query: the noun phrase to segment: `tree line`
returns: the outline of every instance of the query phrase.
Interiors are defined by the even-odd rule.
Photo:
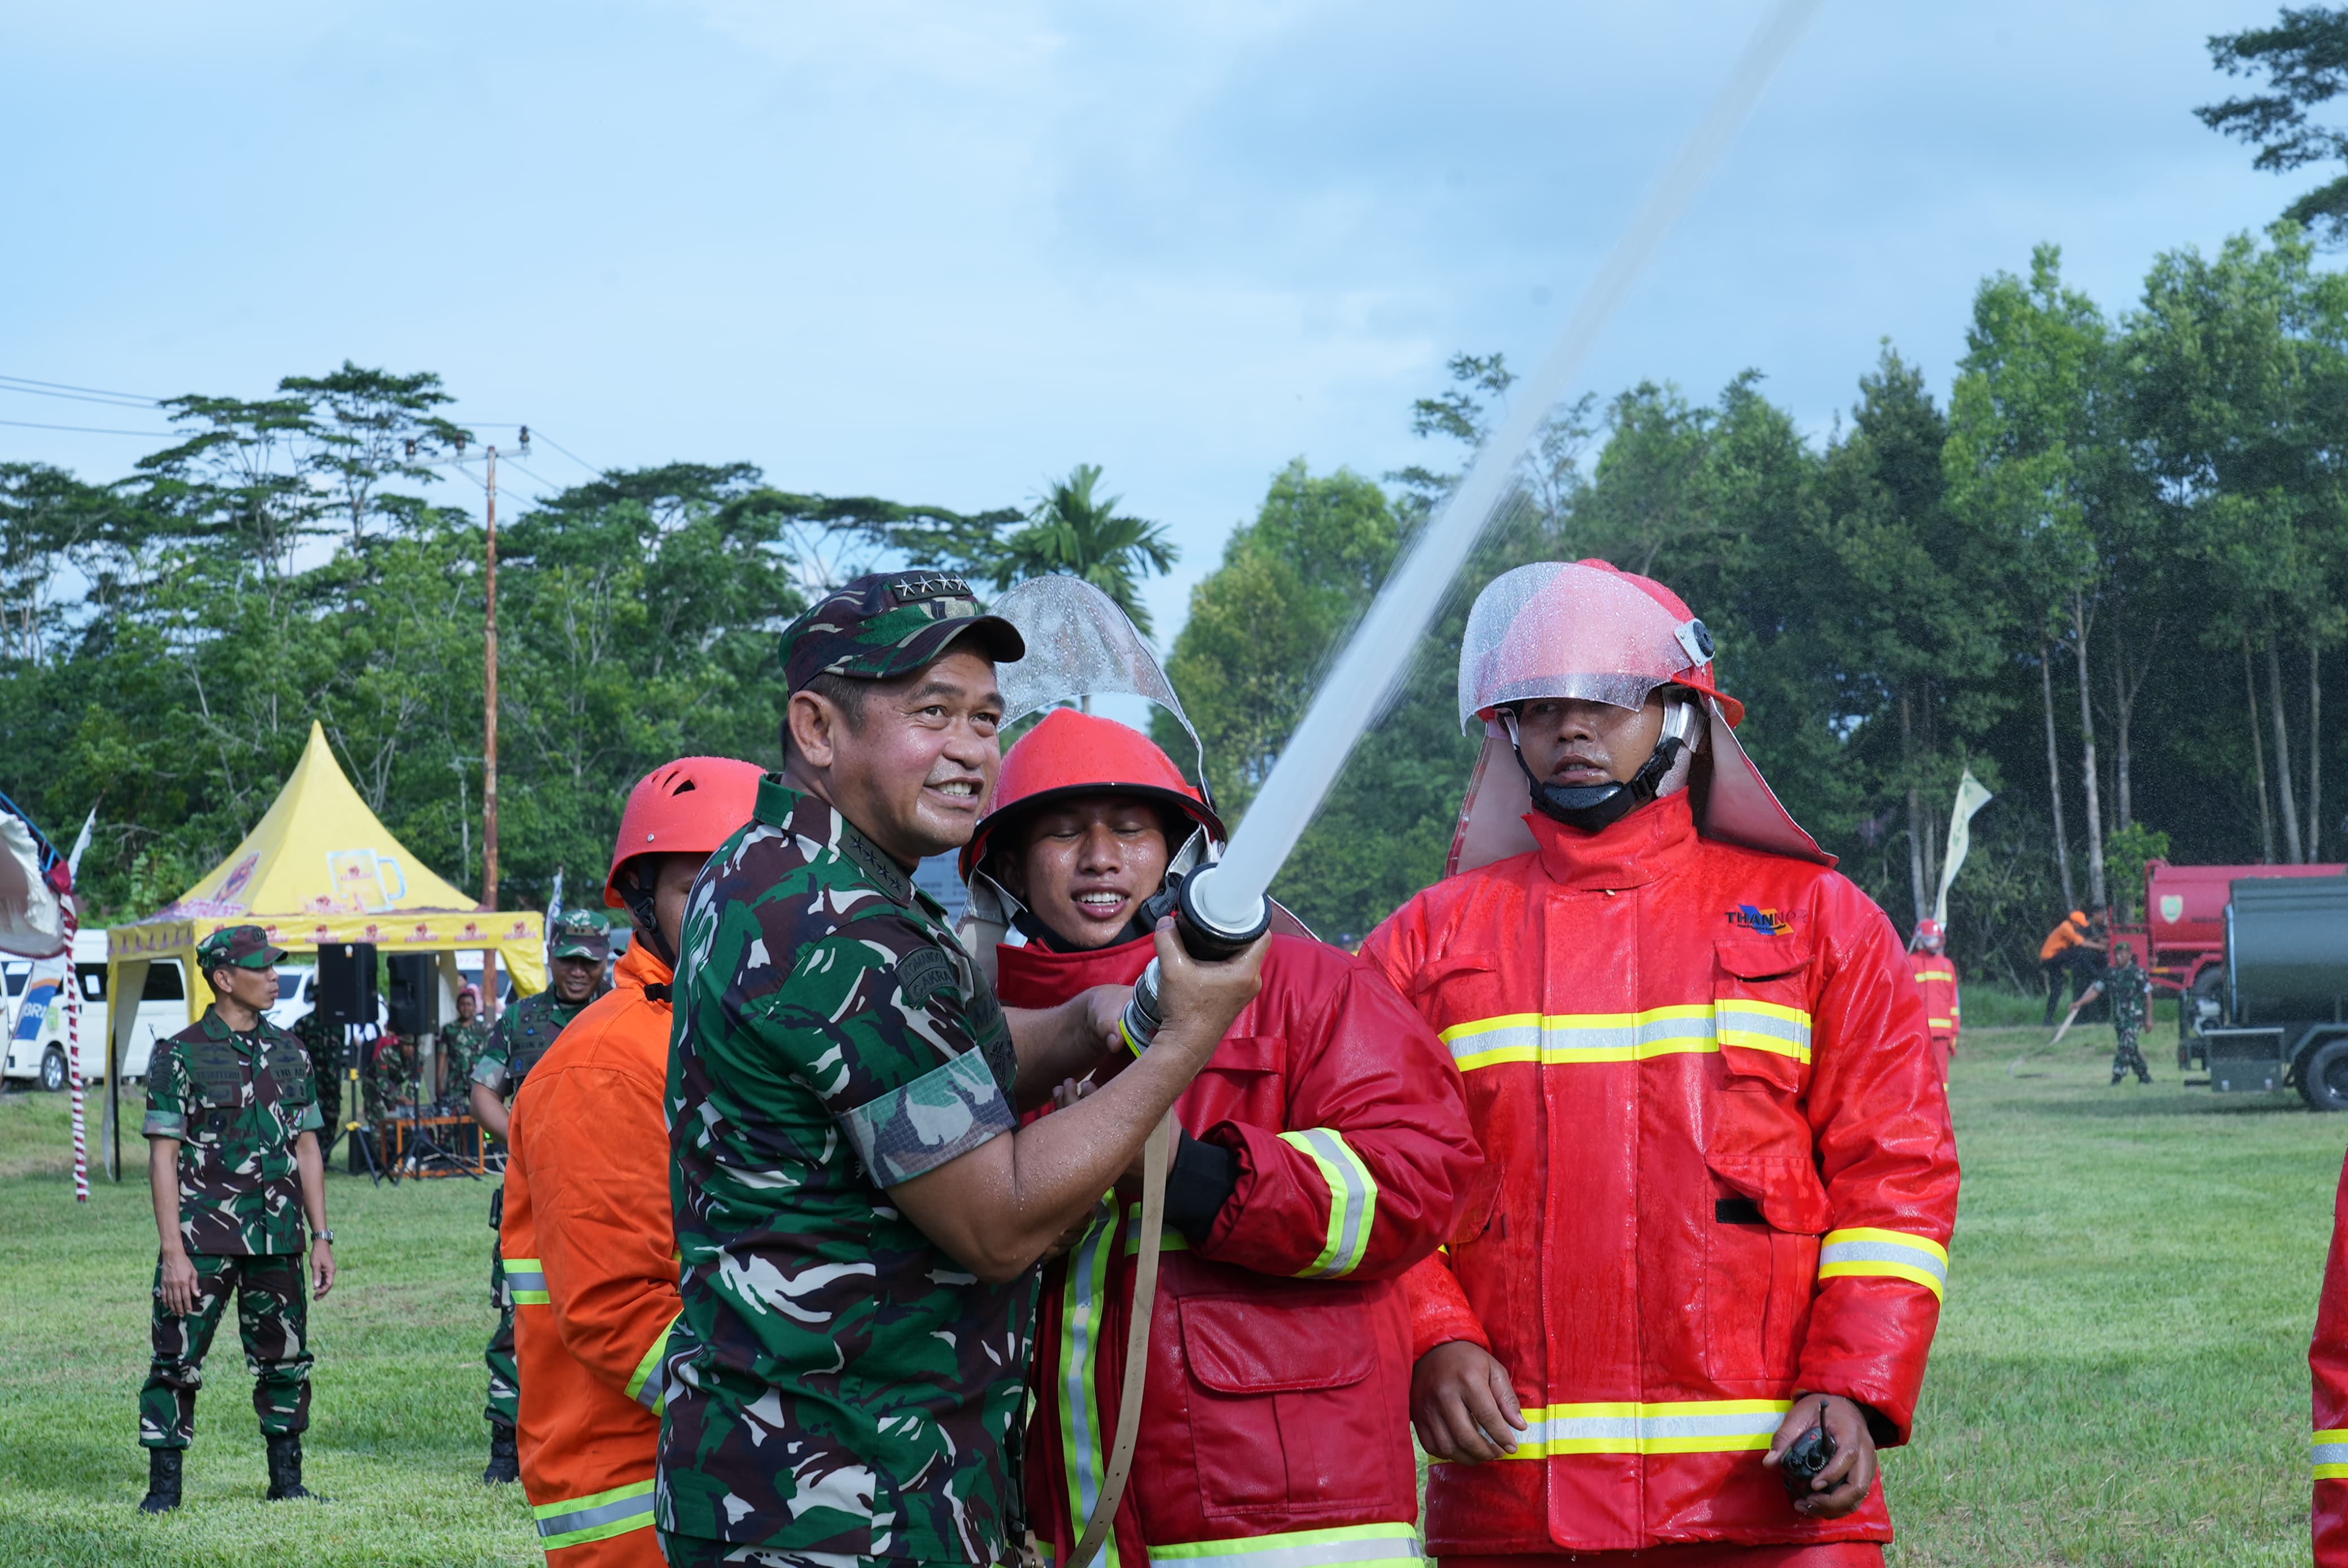
[[[2308,861],[2343,853],[2337,808],[2325,805],[2324,672],[2347,640],[2340,432],[2348,422],[2348,284],[2291,223],[2156,260],[2137,304],[2114,315],[2065,282],[2054,247],[1982,284],[1954,384],[1944,400],[1887,344],[1845,420],[1812,438],[1748,371],[1705,402],[1651,382],[1554,412],[1497,527],[1274,890],[1327,935],[1351,941],[1439,872],[1475,743],[1458,730],[1452,683],[1466,607],[1484,581],[1523,561],[1599,556],[1671,583],[1714,630],[1724,683],[1749,704],[1744,738],[1793,811],[1906,929],[1931,898],[1955,781],[1968,768],[1995,792],[1952,900],[1954,946],[1977,972],[2026,978],[2042,933],[2067,907],[2140,900],[2143,861]],[[427,479],[478,470],[479,436],[449,421],[438,377],[345,366],[254,400],[194,396],[165,405],[183,438],[103,484],[40,464],[0,465],[0,787],[62,832],[95,804],[99,831],[84,878],[98,919],[146,913],[208,870],[259,819],[316,717],[364,797],[397,835],[459,885],[479,888],[483,585],[480,519],[426,498]],[[1128,513],[1085,464],[1028,503],[973,511],[780,490],[747,462],[616,470],[521,505],[499,527],[501,875],[510,903],[542,903],[559,869],[581,887],[600,877],[624,789],[665,757],[700,750],[774,761],[781,707],[774,634],[819,589],[873,564],[943,564],[998,586],[1036,572],[1079,572],[1138,611],[1139,582],[1176,559],[1162,526]],[[1243,813],[1346,634],[1484,433],[1513,379],[1502,356],[1462,355],[1409,416],[1430,456],[1381,480],[1290,464],[1196,590],[1169,657],[1225,806]]]
[[[2343,854],[2343,825],[2323,790],[2336,751],[2322,707],[2325,672],[2348,637],[2341,433],[2348,428],[2348,276],[2318,268],[2308,235],[2289,222],[2204,255],[2185,249],[2158,257],[2135,305],[2115,315],[2065,282],[2055,247],[1981,284],[1954,384],[1945,401],[1887,344],[1847,418],[1814,440],[1748,371],[1702,404],[1656,383],[1560,410],[1526,461],[1509,512],[1459,584],[1387,716],[1364,742],[1275,891],[1323,932],[1355,936],[1439,872],[1476,741],[1460,734],[1451,684],[1468,603],[1485,581],[1528,560],[1599,557],[1670,583],[1715,634],[1721,679],[1749,704],[1743,738],[1792,810],[1906,931],[1931,905],[1956,782],[1968,768],[1998,795],[1974,825],[1972,855],[1952,897],[1954,950],[1973,968],[2021,984],[2034,974],[2037,942],[2065,909],[2098,902],[2139,915],[2145,862],[2309,861]],[[1453,478],[1436,459],[1384,479],[1291,466],[1195,593],[1172,660],[1222,798],[1243,807],[1311,696],[1316,673]],[[1460,356],[1447,391],[1416,404],[1415,428],[1453,456],[1475,448],[1513,379],[1501,356]]]

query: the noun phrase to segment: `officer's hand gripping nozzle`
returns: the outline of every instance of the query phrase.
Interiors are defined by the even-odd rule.
[[[1237,955],[1266,934],[1270,922],[1270,902],[1258,895],[1250,906],[1234,911],[1217,906],[1214,882],[1219,867],[1211,862],[1189,872],[1179,882],[1175,913],[1177,934],[1189,956],[1202,962],[1222,962]],[[1159,995],[1160,966],[1154,957],[1139,978],[1120,1024],[1128,1048],[1137,1056],[1145,1051],[1164,1022]]]

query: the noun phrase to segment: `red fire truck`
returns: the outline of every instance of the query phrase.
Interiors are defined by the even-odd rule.
[[[2156,858],[2147,862],[2146,925],[2116,929],[2113,939],[2133,943],[2157,987],[2179,995],[2179,1065],[2183,1065],[2203,1026],[2220,1023],[2224,1009],[2225,912],[2235,880],[2339,876],[2348,870],[2343,864],[2284,864],[2216,866],[2175,866]]]

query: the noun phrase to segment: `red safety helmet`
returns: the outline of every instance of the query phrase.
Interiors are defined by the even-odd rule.
[[[990,806],[961,855],[960,871],[966,880],[984,858],[991,834],[1016,815],[1058,798],[1107,793],[1138,796],[1183,813],[1219,841],[1228,837],[1222,822],[1164,751],[1140,732],[1116,721],[1065,707],[1054,709],[1004,755]]]
[[[646,854],[691,853],[707,856],[753,817],[762,769],[749,762],[726,758],[690,756],[656,768],[633,788],[625,806],[604,893],[607,907],[629,907],[617,889],[623,870],[634,859]]]
[[[1536,562],[1502,574],[1478,595],[1463,638],[1458,696],[1464,728],[1515,703],[1540,697],[1566,697],[1637,708],[1659,686],[1676,686],[1715,699],[1731,727],[1743,722],[1744,706],[1715,685],[1712,636],[1675,593],[1662,583],[1592,557],[1570,563]]]
[[[1913,934],[1913,942],[1917,945],[1943,941],[1945,934],[1941,922],[1927,917],[1917,922]]]

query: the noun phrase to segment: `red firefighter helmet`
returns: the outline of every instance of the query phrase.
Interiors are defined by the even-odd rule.
[[[1928,917],[1917,921],[1912,939],[1915,945],[1921,947],[1944,941],[1945,934],[1941,922]]]
[[[1660,686],[1675,686],[1694,694],[1704,717],[1700,748],[1710,763],[1699,769],[1697,830],[1707,838],[1831,865],[1835,862],[1787,813],[1733,734],[1744,707],[1715,686],[1712,637],[1676,593],[1662,583],[1595,560],[1528,564],[1495,578],[1477,598],[1463,639],[1457,691],[1463,728],[1481,720],[1487,738],[1467,791],[1446,872],[1454,875],[1536,848],[1526,817],[1532,797],[1498,710],[1536,697],[1569,698],[1636,708]]]
[[[991,802],[960,859],[960,872],[966,880],[984,859],[992,833],[1007,821],[1050,800],[1072,796],[1113,793],[1138,796],[1184,814],[1219,841],[1228,837],[1221,820],[1162,749],[1140,732],[1114,720],[1064,707],[1054,709],[1004,755]]]
[[[727,758],[691,757],[671,761],[653,770],[632,789],[624,809],[603,896],[608,908],[629,907],[617,889],[623,871],[633,859],[645,854],[695,853],[707,856],[753,817],[762,769],[753,763]]]

